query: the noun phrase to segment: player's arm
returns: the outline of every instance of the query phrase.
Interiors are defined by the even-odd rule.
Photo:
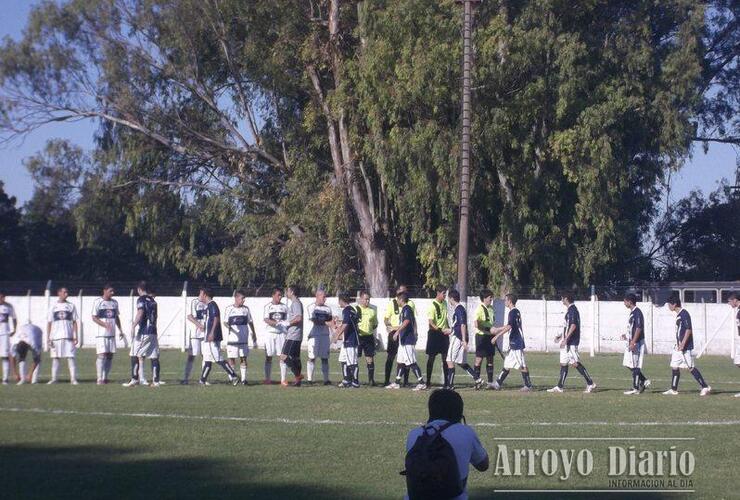
[[[73,342],[75,345],[78,341],[78,322],[77,320],[73,320],[72,324]]]
[[[265,323],[268,325],[272,327],[277,327],[279,322],[278,321],[273,319],[268,315],[264,318]]]
[[[398,326],[394,328],[391,324],[390,320],[392,316],[392,313],[391,306],[389,305],[384,316],[384,323],[389,334],[393,334],[398,330]]]
[[[566,333],[561,342],[561,345],[567,345],[567,342],[576,329],[576,325],[574,322],[570,322]]]
[[[139,308],[133,322],[132,321],[131,330],[131,336],[133,340],[133,338],[135,334],[136,327],[141,321],[143,317],[144,313],[143,309]]]
[[[53,345],[52,336],[51,337],[52,322],[48,320],[47,325],[47,346],[50,347]]]
[[[460,326],[461,330],[461,335],[463,343],[466,344],[468,343],[468,332],[467,325],[464,321]]]
[[[635,332],[632,337],[630,341],[629,346],[630,351],[634,351],[637,342],[642,332],[642,326],[640,325],[636,325],[635,330]]]
[[[404,330],[408,327],[409,327],[411,323],[409,319],[404,319],[402,323],[394,330],[393,336],[394,340],[398,339],[400,335],[400,332]]]
[[[332,343],[336,342],[340,339],[343,339],[345,331],[346,331],[348,326],[346,323],[343,322],[337,326],[335,331],[335,335],[333,339],[332,338]]]
[[[692,329],[688,327],[685,331],[683,339],[680,345],[678,346],[680,351],[684,351],[685,350],[685,346],[688,341],[691,337],[693,333]]]
[[[507,324],[500,327],[492,327],[490,328],[490,332],[494,335],[493,342],[499,337],[507,333],[512,329],[511,325]]]
[[[303,314],[301,313],[293,318],[288,324],[288,326],[296,326],[302,324],[303,320]]]
[[[16,332],[17,326],[18,324],[14,309],[13,309],[9,319],[9,322],[12,326],[10,331],[9,336],[13,336]]]
[[[482,472],[488,470],[488,469],[490,465],[489,461],[489,457],[486,455],[484,459],[478,463],[474,463],[472,464],[475,469]]]
[[[211,326],[210,330],[207,335],[208,335],[208,341],[212,341],[215,337],[215,331],[220,321],[220,315],[214,315],[214,319]]]
[[[248,321],[248,325],[251,330],[251,336],[253,343],[254,346],[258,345],[257,344],[256,330],[253,322],[251,319]]]

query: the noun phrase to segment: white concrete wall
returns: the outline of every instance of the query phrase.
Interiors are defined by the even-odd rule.
[[[622,352],[626,343],[618,339],[627,329],[628,311],[621,302],[576,301],[581,317],[581,353],[589,353],[593,347],[595,353]],[[709,343],[705,353],[731,356],[738,341],[734,317],[737,312],[725,304],[683,304],[692,317],[696,353]],[[553,339],[562,330],[565,308],[559,301],[521,300],[517,303],[522,316],[525,341],[528,351],[557,352],[558,346]],[[189,324],[185,319],[193,297],[158,296],[160,345],[164,347],[182,348]],[[646,341],[649,352],[668,354],[674,345],[675,315],[666,307],[656,307],[649,303],[639,303],[646,321]],[[20,323],[30,321],[46,330],[47,305],[57,298],[40,296],[17,296],[6,298],[15,308]],[[94,347],[97,326],[91,320],[94,296],[76,296],[69,299],[77,307],[81,320],[83,346]],[[415,299],[419,337],[418,347],[424,349],[432,299]],[[263,344],[266,326],[262,319],[264,307],[270,299],[266,297],[245,299],[255,320],[259,345]],[[117,296],[125,333],[129,334],[135,307],[135,297]],[[373,299],[371,303],[377,307],[380,323],[379,332],[385,333],[381,320],[389,299]],[[471,297],[468,302],[469,327],[472,328],[475,310],[480,300]],[[496,324],[501,325],[505,315],[503,303],[499,299],[494,304],[496,311]],[[222,311],[233,301],[230,297],[215,298]],[[310,322],[304,317],[305,334],[310,330]],[[303,298],[304,308],[313,302],[313,298]],[[327,301],[339,312],[336,298]],[[385,345],[385,335],[380,335],[381,339]]]

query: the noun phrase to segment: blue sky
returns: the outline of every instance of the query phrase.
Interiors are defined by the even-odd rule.
[[[47,140],[53,138],[65,138],[85,148],[92,148],[93,122],[81,122],[49,125],[30,134],[24,140],[8,145],[0,146],[0,181],[4,182],[6,191],[11,195],[16,196],[21,204],[29,198],[33,191],[32,181],[22,163],[24,159],[42,149]],[[707,155],[697,143],[692,157],[678,173],[672,175],[671,200],[677,200],[696,188],[706,193],[714,190],[721,179],[725,178],[734,183],[738,155],[731,145],[712,144]],[[18,39],[25,24],[31,5],[38,2],[28,0],[0,0],[0,8],[3,12],[0,16],[0,38],[7,36]]]

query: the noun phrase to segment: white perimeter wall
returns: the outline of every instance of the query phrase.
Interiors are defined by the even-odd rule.
[[[625,343],[618,338],[627,330],[628,311],[621,302],[577,301],[581,319],[581,352],[623,352]],[[684,304],[691,316],[694,330],[695,353],[706,348],[706,354],[731,356],[738,341],[734,317],[736,312],[725,304]],[[553,339],[563,328],[564,307],[559,301],[521,300],[517,304],[521,312],[527,351],[557,352],[558,346]],[[186,318],[193,297],[158,296],[160,345],[164,347],[182,348],[189,328]],[[669,353],[674,345],[675,315],[666,307],[657,307],[649,303],[640,303],[646,322],[646,344],[650,353]],[[7,297],[7,301],[15,307],[20,324],[30,321],[46,330],[47,307],[56,297],[33,296]],[[76,296],[69,299],[77,307],[81,320],[82,338],[84,347],[93,347],[98,326],[91,319],[94,296]],[[413,299],[416,305],[419,340],[417,347],[421,349],[425,347],[431,299]],[[246,298],[246,303],[253,315],[260,346],[266,334],[266,325],[262,320],[263,310],[270,298]],[[128,336],[135,307],[135,297],[117,296],[124,331]],[[388,299],[374,299],[370,302],[378,308],[380,322],[379,337],[385,345],[385,329],[382,325],[382,318]],[[497,300],[494,305],[496,312],[496,324],[501,325],[506,314],[502,300]],[[473,328],[474,314],[479,301],[477,297],[468,300],[469,328]],[[222,312],[233,301],[230,297],[216,297]],[[307,336],[311,326],[310,322],[304,317],[304,332]],[[303,298],[304,308],[313,302],[313,298]],[[336,299],[327,302],[339,311]]]

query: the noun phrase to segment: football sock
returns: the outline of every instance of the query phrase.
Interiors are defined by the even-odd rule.
[[[98,357],[97,359],[96,357],[96,376],[98,381],[102,380],[103,378],[103,373],[104,369],[103,368],[104,360],[102,357]]]
[[[592,385],[594,383],[593,382],[587,371],[585,366],[581,363],[579,362],[576,366],[577,371],[582,375],[588,385]]]
[[[671,389],[676,390],[678,389],[678,386],[680,378],[680,370],[678,369],[674,369],[672,370]]]
[[[340,363],[341,367],[342,377],[343,381],[345,384],[349,384],[349,377],[347,364],[343,362]]]
[[[427,360],[426,367],[427,380],[431,381],[432,379],[433,368],[435,360],[437,355],[435,354],[431,354],[433,355],[429,355]]]
[[[321,362],[322,366],[322,374],[324,382],[328,382],[329,380],[329,359],[327,358],[322,358]]]
[[[271,360],[267,361],[267,359],[264,364],[264,376],[265,380],[271,380],[272,365],[272,361]]]
[[[409,373],[409,367],[404,365],[403,372],[403,384],[404,386],[408,385]]]
[[[112,356],[107,358],[106,357],[104,364],[104,371],[103,376],[104,380],[109,380],[110,375],[112,368]]]
[[[450,388],[454,387],[455,373],[455,368],[449,368],[448,366],[448,370],[447,372],[448,376],[447,387]]]
[[[561,365],[560,369],[560,373],[559,380],[557,385],[560,389],[564,388],[565,383],[568,373],[568,366],[566,365]]]
[[[70,381],[73,381],[77,380],[76,373],[76,363],[75,358],[68,358],[67,360],[69,373],[70,375]]]
[[[373,361],[372,363],[368,363],[367,367],[368,375],[368,379],[370,384],[374,384],[375,382],[374,377],[375,369],[375,365]]]
[[[131,376],[132,380],[139,380],[139,362],[138,357],[130,357],[131,369]]]
[[[185,367],[183,380],[188,381],[190,377],[192,371],[194,360],[194,356],[188,356],[187,358]]]
[[[58,380],[59,368],[60,365],[59,358],[52,358],[51,376],[51,380],[55,380],[54,381]]]
[[[315,363],[314,359],[309,358],[307,362],[307,379],[309,382],[313,381],[313,376],[315,367]]]
[[[385,364],[385,380],[384,385],[388,385],[390,382],[391,373],[393,368],[394,361],[394,357],[390,354],[388,354]]]
[[[418,379],[419,383],[423,383],[423,377],[422,372],[420,368],[416,362],[410,366],[410,369]]]
[[[524,371],[522,372],[521,372],[525,387],[531,388],[532,386],[530,376],[528,371]]]
[[[280,361],[279,364],[280,368],[280,372],[281,382],[285,382],[287,379],[287,365],[282,361]]]
[[[208,361],[203,364],[200,380],[202,382],[206,382],[207,379],[210,373],[212,365],[212,362]]]
[[[405,368],[405,365],[399,364],[398,363],[397,368],[396,383],[399,385],[406,371]]]
[[[240,370],[241,380],[245,382],[247,379],[247,367],[245,364],[241,364],[240,366]]]
[[[498,377],[497,382],[499,385],[503,385],[504,382],[510,371],[506,369],[502,369]]]
[[[486,367],[486,371],[488,383],[492,383],[493,382],[494,372],[494,366],[493,362],[488,363],[487,361]]]
[[[10,366],[9,359],[5,358],[2,361],[3,378],[1,379],[4,381],[8,381],[9,375]]]
[[[480,378],[481,370],[481,365],[476,365],[472,368],[474,368],[474,376],[476,380]]]
[[[639,373],[639,379],[641,384],[645,384],[644,383],[647,379],[641,370],[642,369],[638,369]]]
[[[633,389],[638,390],[641,382],[640,373],[640,372],[639,368],[634,368],[632,369],[633,379]]]
[[[349,373],[351,378],[351,382],[353,386],[359,386],[359,366],[358,364],[354,364],[349,367]]]
[[[460,365],[473,379],[477,381],[479,378],[479,376],[476,376],[476,373],[468,363],[464,363]]]
[[[217,362],[217,363],[228,375],[230,379],[232,379],[236,378],[236,374],[232,367],[225,361],[221,360],[223,361]]]
[[[697,368],[692,368],[690,372],[692,372],[691,373],[702,388],[706,388],[707,384],[704,379],[702,375]]]
[[[153,358],[155,359],[151,359],[152,375],[152,381],[157,384],[160,380],[160,365],[159,358]]]
[[[33,370],[32,375],[32,383],[37,383],[38,381],[38,377],[40,370],[40,361],[39,361]]]
[[[18,364],[18,370],[21,381],[25,382],[26,368],[26,362],[21,360]]]

